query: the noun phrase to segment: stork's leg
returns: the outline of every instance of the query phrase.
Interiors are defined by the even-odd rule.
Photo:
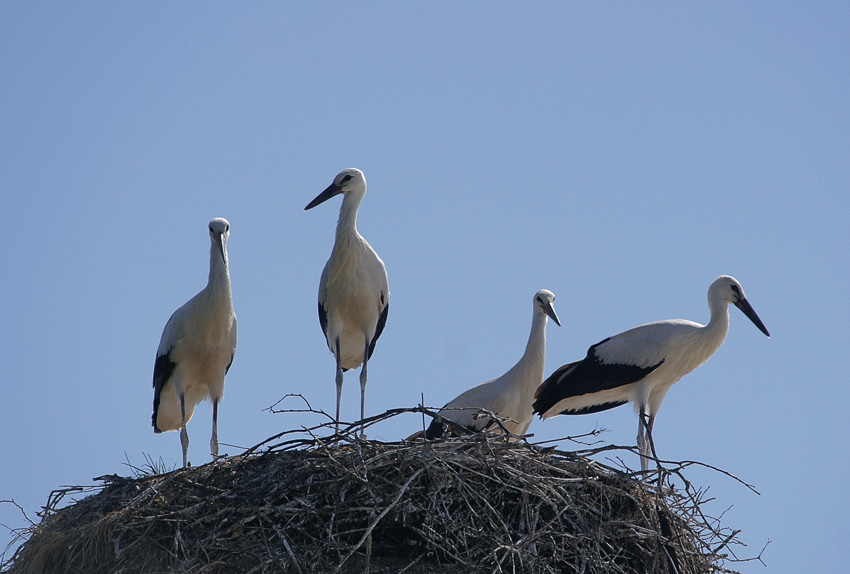
[[[218,400],[213,400],[212,428],[212,433],[210,443],[211,454],[214,459],[218,457],[218,449],[217,424],[217,414]]]
[[[188,453],[189,439],[186,427],[185,406],[185,400],[183,395],[180,396],[181,416],[181,423],[180,439],[182,448],[183,462],[183,468],[188,467]]]
[[[343,374],[340,357],[340,343],[338,337],[335,344],[336,350],[335,356],[336,362],[336,375],[335,379],[336,387],[336,405],[335,428],[336,435],[339,433],[340,409],[341,397],[343,381]]]
[[[639,420],[637,442],[641,459],[641,471],[648,471],[649,461],[648,457],[649,453],[645,432],[648,427],[646,411],[646,406],[641,403],[639,413]]]
[[[361,401],[361,412],[360,419],[361,421],[365,419],[365,391],[367,380],[367,368],[369,348],[369,341],[366,341],[364,351],[362,367],[360,373]],[[360,438],[365,441],[366,436],[363,428],[361,426],[361,433]]]
[[[655,413],[649,415],[648,419],[647,428],[647,436],[650,449],[653,457],[657,460],[658,458],[655,448],[654,443],[652,436],[652,432],[654,424],[655,418]]]

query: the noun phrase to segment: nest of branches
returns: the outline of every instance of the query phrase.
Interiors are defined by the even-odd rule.
[[[98,492],[60,510],[48,511],[7,565],[8,572],[127,573],[185,572],[215,574],[257,572],[388,572],[431,573],[435,572],[680,573],[724,572],[725,550],[738,534],[703,516],[701,493],[671,486],[661,473],[652,480],[596,462],[584,453],[566,452],[480,434],[432,442],[385,443],[357,440],[345,432],[323,439],[308,437],[277,442],[285,432],[239,455],[199,467],[130,478],[106,476]]]

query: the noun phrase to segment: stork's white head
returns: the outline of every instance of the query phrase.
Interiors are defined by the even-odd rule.
[[[355,197],[359,200],[365,195],[366,189],[366,182],[365,177],[362,171],[356,168],[347,168],[339,173],[334,179],[333,183],[330,185],[306,206],[304,210],[308,210],[318,205],[339,194]]]
[[[732,304],[739,308],[765,335],[770,336],[766,328],[748,301],[745,293],[740,283],[732,276],[722,275],[713,281],[708,290],[708,298],[710,306],[716,300],[720,300],[728,304]]]
[[[708,297],[712,299],[720,298],[728,304],[736,304],[741,300],[746,300],[746,296],[740,283],[733,277],[726,275],[722,275],[713,281],[709,288]]]
[[[230,224],[225,218],[215,218],[209,222],[209,231],[212,245],[221,256],[223,261],[227,263],[227,257],[226,246],[229,235]]]
[[[535,311],[549,317],[559,326],[561,325],[560,321],[554,309],[553,305],[555,298],[554,294],[550,290],[542,289],[535,294],[533,302]]]

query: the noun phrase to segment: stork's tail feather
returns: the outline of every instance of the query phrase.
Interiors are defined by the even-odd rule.
[[[552,373],[535,391],[535,400],[533,404],[533,412],[541,417],[560,400],[557,396],[561,381],[564,375],[570,371],[582,361],[576,361],[562,366]]]
[[[164,431],[158,428],[157,423],[158,409],[160,400],[159,393],[155,391],[153,406],[152,423],[155,435],[160,433]]]
[[[425,431],[421,430],[414,433],[406,438],[405,441],[408,442],[424,438],[427,440],[432,440],[440,438],[444,435],[445,429],[444,425],[436,419],[433,419],[431,423]]]
[[[445,418],[439,416],[433,420],[424,432],[420,430],[406,438],[405,441],[412,441],[423,437],[427,440],[434,440],[439,439],[445,436],[461,436],[473,434],[490,427],[493,423],[491,420],[483,429],[476,429],[467,427]]]
[[[425,432],[425,439],[430,440],[441,438],[444,434],[445,430],[445,426],[435,418],[428,427]]]

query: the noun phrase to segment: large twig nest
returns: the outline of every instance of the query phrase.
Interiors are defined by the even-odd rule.
[[[479,435],[436,442],[333,444],[318,439],[296,449],[275,447],[197,467],[137,478],[103,477],[104,489],[44,518],[9,564],[9,572],[125,573],[183,572],[216,574],[256,572],[424,572],[693,573],[724,571],[722,550],[736,535],[702,516],[699,495],[635,477],[582,456]]]

